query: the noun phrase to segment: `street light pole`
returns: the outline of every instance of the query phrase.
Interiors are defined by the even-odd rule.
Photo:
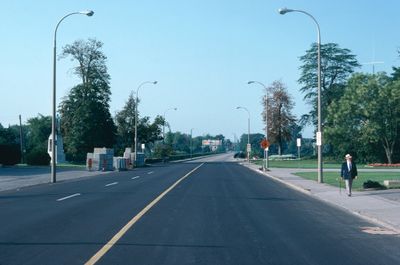
[[[72,15],[79,14],[90,16],[91,16],[95,13],[94,12],[90,10],[86,10],[88,11],[73,12],[66,15],[59,20],[56,26],[54,33],[53,59],[53,84],[52,107],[52,123],[51,146],[51,155],[52,153],[51,162],[51,182],[54,183],[56,182],[56,132],[55,134],[56,128],[56,118],[55,120],[56,112],[56,43],[57,31],[60,24],[64,19]]]
[[[137,87],[136,93],[135,108],[135,130],[134,147],[134,166],[136,166],[137,158],[137,129],[138,111],[138,94],[139,90],[143,85],[148,84],[157,84],[157,81],[146,81],[142,83]]]
[[[239,106],[235,109],[245,109],[243,110],[247,111],[248,115],[248,141],[246,149],[247,151],[247,160],[249,163],[250,159],[250,152],[249,147],[251,146],[250,143],[250,113],[248,109],[244,107]]]
[[[164,119],[163,126],[163,143],[165,143],[165,127],[166,115],[167,111],[171,110],[175,110],[176,112],[177,108],[175,106],[174,108],[170,108],[165,110],[164,112],[163,119]]]
[[[318,124],[316,137],[318,149],[318,182],[323,184],[323,168],[322,147],[322,143],[321,108],[321,56],[320,52],[321,40],[320,28],[318,23],[316,19],[309,13],[302,10],[298,10],[285,8],[282,8],[277,11],[283,15],[289,12],[297,12],[302,13],[310,17],[314,22],[317,28],[317,45],[318,53],[317,61],[318,67],[317,71],[318,77],[318,84],[317,95],[318,99],[317,106]]]
[[[248,84],[258,84],[262,86],[265,90],[266,94],[265,98],[266,108],[265,107],[266,114],[266,118],[265,137],[268,142],[268,90],[266,86],[261,82],[257,81],[248,81]],[[269,147],[267,147],[264,151],[264,157],[265,161],[264,162],[264,168],[267,172],[269,165]]]

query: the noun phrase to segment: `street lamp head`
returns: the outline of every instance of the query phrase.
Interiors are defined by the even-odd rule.
[[[285,7],[286,8],[282,8],[278,9],[278,13],[282,15],[283,15],[289,12],[293,12],[293,10],[291,9],[289,9]]]
[[[89,10],[85,10],[87,11],[82,11],[78,13],[83,14],[89,16],[93,16],[94,12],[95,11]]]
[[[239,106],[237,107],[236,108],[236,109],[240,109],[242,107]]]
[[[156,84],[159,83],[157,82],[159,81],[155,81],[151,83]]]
[[[251,84],[255,83],[255,81],[249,81],[246,83]]]

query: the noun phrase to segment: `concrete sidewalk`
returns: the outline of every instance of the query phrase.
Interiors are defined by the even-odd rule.
[[[301,178],[292,174],[301,171],[310,171],[310,170],[274,168],[267,172],[262,172],[258,166],[251,163],[243,162],[241,164],[249,168],[286,185],[294,189],[344,209],[356,215],[392,230],[396,233],[400,235],[400,200],[397,199],[400,197],[400,190],[366,191],[352,191],[352,197],[348,197],[342,186],[342,193],[339,192],[339,188],[326,184]],[[382,195],[386,193],[394,195],[389,199]]]

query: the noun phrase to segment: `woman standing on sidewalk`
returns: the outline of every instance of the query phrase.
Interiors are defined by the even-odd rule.
[[[346,162],[343,163],[341,169],[341,178],[345,180],[346,189],[348,197],[349,196],[351,196],[352,184],[354,178],[358,178],[357,177],[358,174],[356,165],[353,161],[352,163],[352,157],[350,154],[346,154],[345,156]]]

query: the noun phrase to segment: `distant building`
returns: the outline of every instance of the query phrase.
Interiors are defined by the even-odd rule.
[[[209,146],[210,150],[213,152],[217,150],[221,145],[222,147],[222,140],[213,140],[207,139],[209,140],[203,140],[202,143],[202,148],[206,147],[204,146]]]

